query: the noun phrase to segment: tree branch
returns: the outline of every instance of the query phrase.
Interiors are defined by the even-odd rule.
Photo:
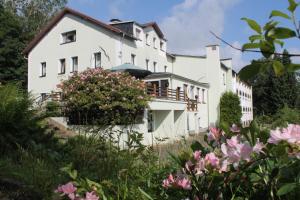
[[[248,49],[244,50],[231,44],[223,39],[212,31],[210,31],[211,34],[223,43],[234,49],[238,51],[244,52],[261,53],[267,53],[273,55],[277,55],[282,56],[287,54],[272,52],[269,52],[257,50],[250,50]],[[289,52],[288,56],[291,57],[300,57],[300,54],[290,54]]]

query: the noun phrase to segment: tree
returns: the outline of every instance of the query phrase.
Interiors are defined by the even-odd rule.
[[[243,45],[243,51],[260,52],[265,59],[268,59],[268,62],[260,63],[262,62],[253,62],[249,65],[244,67],[239,73],[240,78],[246,80],[259,73],[267,71],[267,69],[272,68],[276,75],[281,75],[285,71],[295,71],[300,69],[300,64],[295,64],[291,63],[284,65],[280,62],[275,59],[276,55],[280,55],[276,51],[277,45],[284,46],[284,41],[288,39],[295,38],[300,39],[300,25],[296,17],[296,11],[299,5],[295,0],[288,0],[289,5],[287,8],[287,13],[279,10],[273,10],[269,17],[269,21],[265,25],[261,26],[254,20],[247,18],[242,18],[255,33],[248,38],[250,42]],[[286,20],[290,22],[290,26],[286,27],[284,26],[280,26],[281,21],[275,20],[273,18],[280,18]]]
[[[231,92],[227,92],[223,94],[220,101],[220,124],[225,123],[231,126],[231,125],[236,124],[236,125],[240,124],[242,115],[242,109],[240,103],[240,101],[239,96]]]
[[[22,23],[19,17],[7,11],[4,7],[0,5],[0,83],[6,83],[9,81],[21,81],[24,85],[26,78],[25,74],[26,70],[25,64],[26,60],[23,57],[22,52],[25,46],[26,37],[25,37],[22,26]]]
[[[281,76],[277,76],[273,68],[268,68],[266,73],[262,73],[258,74],[248,81],[253,88],[253,98],[254,112],[259,115],[264,114],[271,115],[275,114],[278,110],[282,108],[286,105],[291,108],[295,108],[297,103],[297,99],[299,95],[299,86],[296,79],[294,72],[284,71]],[[283,56],[276,56],[274,59],[279,62],[284,66],[289,65],[291,61],[288,55],[288,51],[284,49]],[[256,62],[264,63],[269,61],[266,59],[262,59]]]
[[[112,72],[98,68],[96,69],[91,69],[75,74],[69,79],[62,82],[58,87],[62,89],[62,93],[64,105],[64,111],[65,115],[69,120],[69,124],[80,125],[101,125],[105,126],[114,125],[130,125],[137,122],[140,116],[143,116],[144,110],[147,106],[150,98],[145,91],[145,82],[138,80],[126,73]]]

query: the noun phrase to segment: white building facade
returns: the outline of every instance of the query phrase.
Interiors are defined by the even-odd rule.
[[[221,59],[218,45],[206,46],[206,56],[198,56],[171,54],[167,53],[167,41],[164,35],[156,23],[139,24],[133,21],[123,22],[119,20],[112,20],[109,25],[71,9],[66,8],[53,19],[33,40],[24,51],[28,59],[28,91],[37,96],[42,96],[57,90],[57,84],[71,76],[74,71],[83,71],[89,68],[101,67],[107,69],[126,63],[130,63],[148,70],[153,73],[144,79],[146,83],[157,89],[153,94],[155,98],[149,104],[150,109],[145,113],[144,123],[137,125],[137,129],[144,132],[146,143],[152,143],[157,138],[166,138],[175,139],[190,133],[198,133],[217,123],[219,118],[219,101],[222,94],[227,91],[244,90],[252,96],[252,90],[237,83],[237,77],[232,75],[232,64],[230,59]],[[176,98],[171,98],[165,93],[166,89],[175,94]],[[243,105],[252,109],[252,97],[247,104]],[[250,120],[250,117],[246,117],[241,120]]]

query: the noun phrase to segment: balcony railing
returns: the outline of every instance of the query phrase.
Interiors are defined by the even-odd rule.
[[[188,98],[187,94],[185,92],[178,89],[174,90],[167,87],[161,88],[163,87],[158,87],[155,85],[151,85],[153,86],[147,86],[147,94],[155,98],[159,99],[163,99],[177,101],[186,102],[188,111],[197,111],[198,109],[198,100],[193,100]]]

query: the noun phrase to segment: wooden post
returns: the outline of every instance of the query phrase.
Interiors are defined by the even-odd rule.
[[[155,98],[157,96],[156,92],[157,94],[157,87],[155,83],[153,86],[154,94]]]

